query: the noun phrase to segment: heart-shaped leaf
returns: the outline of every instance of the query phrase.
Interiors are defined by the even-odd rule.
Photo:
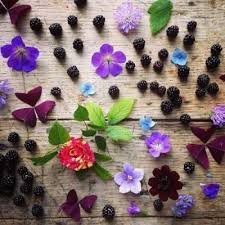
[[[86,130],[82,130],[82,135],[86,137],[90,137],[95,135],[96,134],[96,130],[90,129]]]
[[[206,130],[200,127],[192,126],[191,125],[191,130],[193,134],[199,138],[203,143],[206,143],[211,137],[214,133],[216,129],[215,130],[215,126],[211,126],[210,128],[206,129]]]
[[[99,149],[103,151],[105,151],[107,146],[106,141],[107,140],[103,137],[98,135],[99,136],[95,136],[95,142],[98,148]]]
[[[78,106],[74,113],[74,119],[78,121],[84,121],[88,120],[88,112],[86,108],[80,105],[78,105]]]
[[[45,164],[55,157],[57,155],[58,151],[59,150],[57,150],[49,152],[42,156],[34,157],[30,158],[30,159],[33,163],[35,166],[41,166]]]
[[[109,138],[110,137],[112,140],[117,141],[128,141],[132,139],[133,135],[130,130],[122,126],[109,126],[106,130],[106,132]]]
[[[99,164],[96,162],[92,167],[92,168],[95,172],[97,176],[98,176],[103,180],[111,180],[112,178],[112,176],[109,171],[108,171]]]

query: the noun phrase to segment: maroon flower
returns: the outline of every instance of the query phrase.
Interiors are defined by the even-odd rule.
[[[165,165],[160,168],[162,169],[156,168],[153,171],[153,173],[154,177],[150,178],[148,183],[151,187],[151,189],[149,191],[152,196],[159,195],[159,198],[163,201],[167,201],[169,197],[170,198],[174,200],[177,200],[179,196],[177,190],[183,189],[182,188],[183,184],[179,181],[180,177],[178,173],[175,171],[171,171],[169,167],[170,166]]]

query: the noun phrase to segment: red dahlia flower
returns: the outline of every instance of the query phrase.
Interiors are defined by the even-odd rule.
[[[169,166],[165,165],[160,168],[162,169],[156,168],[153,171],[153,173],[154,177],[150,178],[148,183],[151,187],[151,189],[149,191],[152,196],[159,195],[159,198],[163,201],[167,201],[169,197],[170,198],[174,200],[177,200],[178,198],[178,194],[177,190],[182,189],[183,184],[179,181],[180,177],[178,173],[170,170]]]
[[[95,156],[92,150],[87,142],[81,138],[71,138],[71,140],[64,144],[62,148],[60,150],[58,154],[59,159],[62,165],[72,170],[78,171],[82,169],[86,169],[92,167],[95,162]]]

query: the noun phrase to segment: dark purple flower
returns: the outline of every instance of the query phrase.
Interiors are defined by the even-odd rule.
[[[127,209],[128,213],[130,216],[134,216],[138,215],[141,211],[137,204],[133,201],[132,201]]]
[[[220,184],[218,183],[212,183],[208,184],[200,184],[200,186],[205,197],[211,199],[215,199],[217,196],[220,189]]]
[[[126,61],[126,57],[124,53],[120,51],[118,51],[114,52],[113,48],[114,47],[108,44],[103,44],[100,49],[100,52],[95,52],[92,57],[92,63],[95,68],[96,66],[96,72],[100,77],[105,78],[110,74],[111,74],[114,76],[115,76],[119,75],[122,71],[123,68],[122,67],[120,64],[125,62]]]
[[[219,104],[215,106],[212,111],[211,119],[214,125],[219,126],[220,128],[224,126],[225,124],[225,104]]]
[[[12,39],[11,44],[7,44],[1,47],[1,53],[4,58],[9,58],[7,63],[9,67],[17,71],[32,72],[35,68],[36,70],[37,65],[36,61],[39,55],[39,51],[37,48],[31,47],[26,47],[23,41],[21,36],[16,36],[16,37]]]
[[[10,86],[8,80],[3,80],[1,81],[0,82],[0,108],[4,107],[6,105],[8,96],[10,94],[14,91],[13,90]]]

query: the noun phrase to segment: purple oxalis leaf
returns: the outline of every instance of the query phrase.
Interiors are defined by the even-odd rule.
[[[46,101],[42,103],[35,107],[35,110],[39,119],[42,123],[45,123],[47,121],[47,117],[50,112],[52,111],[55,106],[55,102],[53,101]]]
[[[214,133],[216,129],[215,130],[215,126],[212,126],[206,130],[202,128],[193,126],[191,126],[191,130],[193,134],[199,138],[203,143],[206,143],[211,137]]]
[[[206,152],[205,147],[204,145],[190,144],[189,143],[186,147],[189,152],[194,159],[205,169],[208,169],[209,167],[209,162],[208,157]]]
[[[17,6],[12,8],[8,10],[10,16],[11,22],[12,24],[16,24],[21,16],[24,16],[27,12],[31,10],[31,6],[29,5],[19,5]]]
[[[13,117],[18,120],[21,121],[23,121],[25,124],[30,126],[33,127],[36,125],[36,116],[34,108],[21,108],[23,109],[19,109],[12,112]]]
[[[210,147],[219,150],[217,151],[221,151],[225,152],[225,135],[224,135],[217,137],[206,145],[208,146],[206,147],[210,148]]]
[[[223,74],[219,77],[224,83],[225,81],[225,74]]]
[[[16,97],[21,100],[21,101],[30,105],[31,106],[35,106],[38,100],[39,100],[42,93],[42,87],[40,86],[37,87],[31,90],[26,93],[15,93]]]
[[[72,203],[74,204],[78,202],[78,199],[76,191],[73,189],[72,190],[71,189],[67,195],[67,202]]]
[[[211,154],[215,161],[219,164],[222,162],[224,154],[224,152],[212,147],[210,147],[206,146],[208,147]]]
[[[0,13],[5,13],[8,11],[5,9],[9,9],[16,4],[19,0],[1,0],[0,3]],[[4,3],[4,7],[3,5]]]
[[[97,196],[95,195],[90,195],[88,196],[87,196],[80,200],[80,202],[79,202],[82,208],[83,208],[85,212],[90,213],[91,213],[91,210],[93,206],[97,199]]]
[[[67,202],[63,203],[60,207],[61,210],[73,219],[78,222],[80,221],[81,217],[80,212],[80,208],[78,203],[72,202],[74,203],[70,202]]]

